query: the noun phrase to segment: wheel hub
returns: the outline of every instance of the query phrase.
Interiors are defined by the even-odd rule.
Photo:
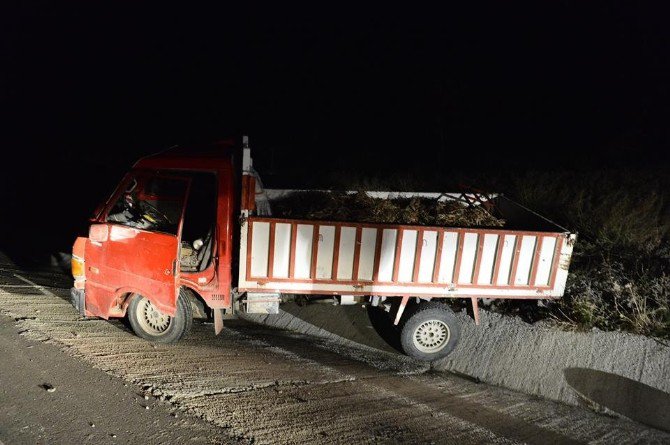
[[[420,351],[426,353],[434,353],[439,351],[446,346],[450,338],[450,331],[448,326],[443,322],[439,320],[427,320],[418,326],[415,331],[413,337],[413,341],[416,348]]]
[[[139,319],[145,330],[155,334],[159,334],[165,332],[168,328],[171,321],[171,317],[157,310],[153,304],[148,299],[144,299],[142,303],[138,305]]]

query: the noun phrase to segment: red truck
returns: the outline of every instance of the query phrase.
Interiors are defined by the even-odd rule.
[[[445,298],[467,298],[472,305],[475,322],[479,323],[478,304],[479,299],[554,299],[563,296],[575,234],[500,195],[484,197],[473,194],[414,194],[370,192],[374,197],[421,196],[439,200],[460,199],[464,205],[481,205],[502,215],[506,223],[504,229],[419,226],[276,218],[271,216],[271,199],[293,192],[264,189],[253,164],[246,137],[241,146],[230,140],[202,147],[176,148],[139,160],[120,183],[110,198],[95,211],[87,237],[77,237],[73,248],[72,267],[74,282],[70,298],[82,316],[127,317],[135,333],[146,340],[175,343],[189,331],[193,317],[213,317],[216,334],[223,328],[223,320],[239,313],[277,313],[279,304],[300,296],[315,299],[329,298],[335,304],[362,304],[388,317],[398,334],[403,352],[422,361],[445,357],[457,344],[460,329],[454,314],[444,302]]]

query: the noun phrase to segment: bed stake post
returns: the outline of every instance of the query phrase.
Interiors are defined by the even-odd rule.
[[[398,325],[405,308],[408,302],[410,297],[408,296],[403,296],[394,322],[394,325]]]
[[[477,326],[480,325],[480,321],[478,303],[478,299],[475,297],[471,297],[472,308],[473,312],[474,319]]]
[[[220,333],[223,329],[223,309],[215,308],[213,309],[214,319],[214,325],[215,335],[219,335]]]

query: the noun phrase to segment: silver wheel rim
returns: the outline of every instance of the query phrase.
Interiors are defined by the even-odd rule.
[[[439,320],[427,320],[418,326],[415,330],[412,338],[414,346],[420,351],[424,353],[435,353],[443,349],[449,341],[450,337],[450,330],[446,323]]]
[[[168,329],[171,323],[171,317],[161,312],[146,298],[142,297],[142,301],[136,307],[136,317],[140,325],[144,331],[152,335],[161,335]]]

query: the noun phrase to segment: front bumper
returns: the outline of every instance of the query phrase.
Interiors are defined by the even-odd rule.
[[[77,289],[73,287],[70,292],[70,301],[72,305],[76,308],[81,316],[85,316],[85,293],[84,289]]]

